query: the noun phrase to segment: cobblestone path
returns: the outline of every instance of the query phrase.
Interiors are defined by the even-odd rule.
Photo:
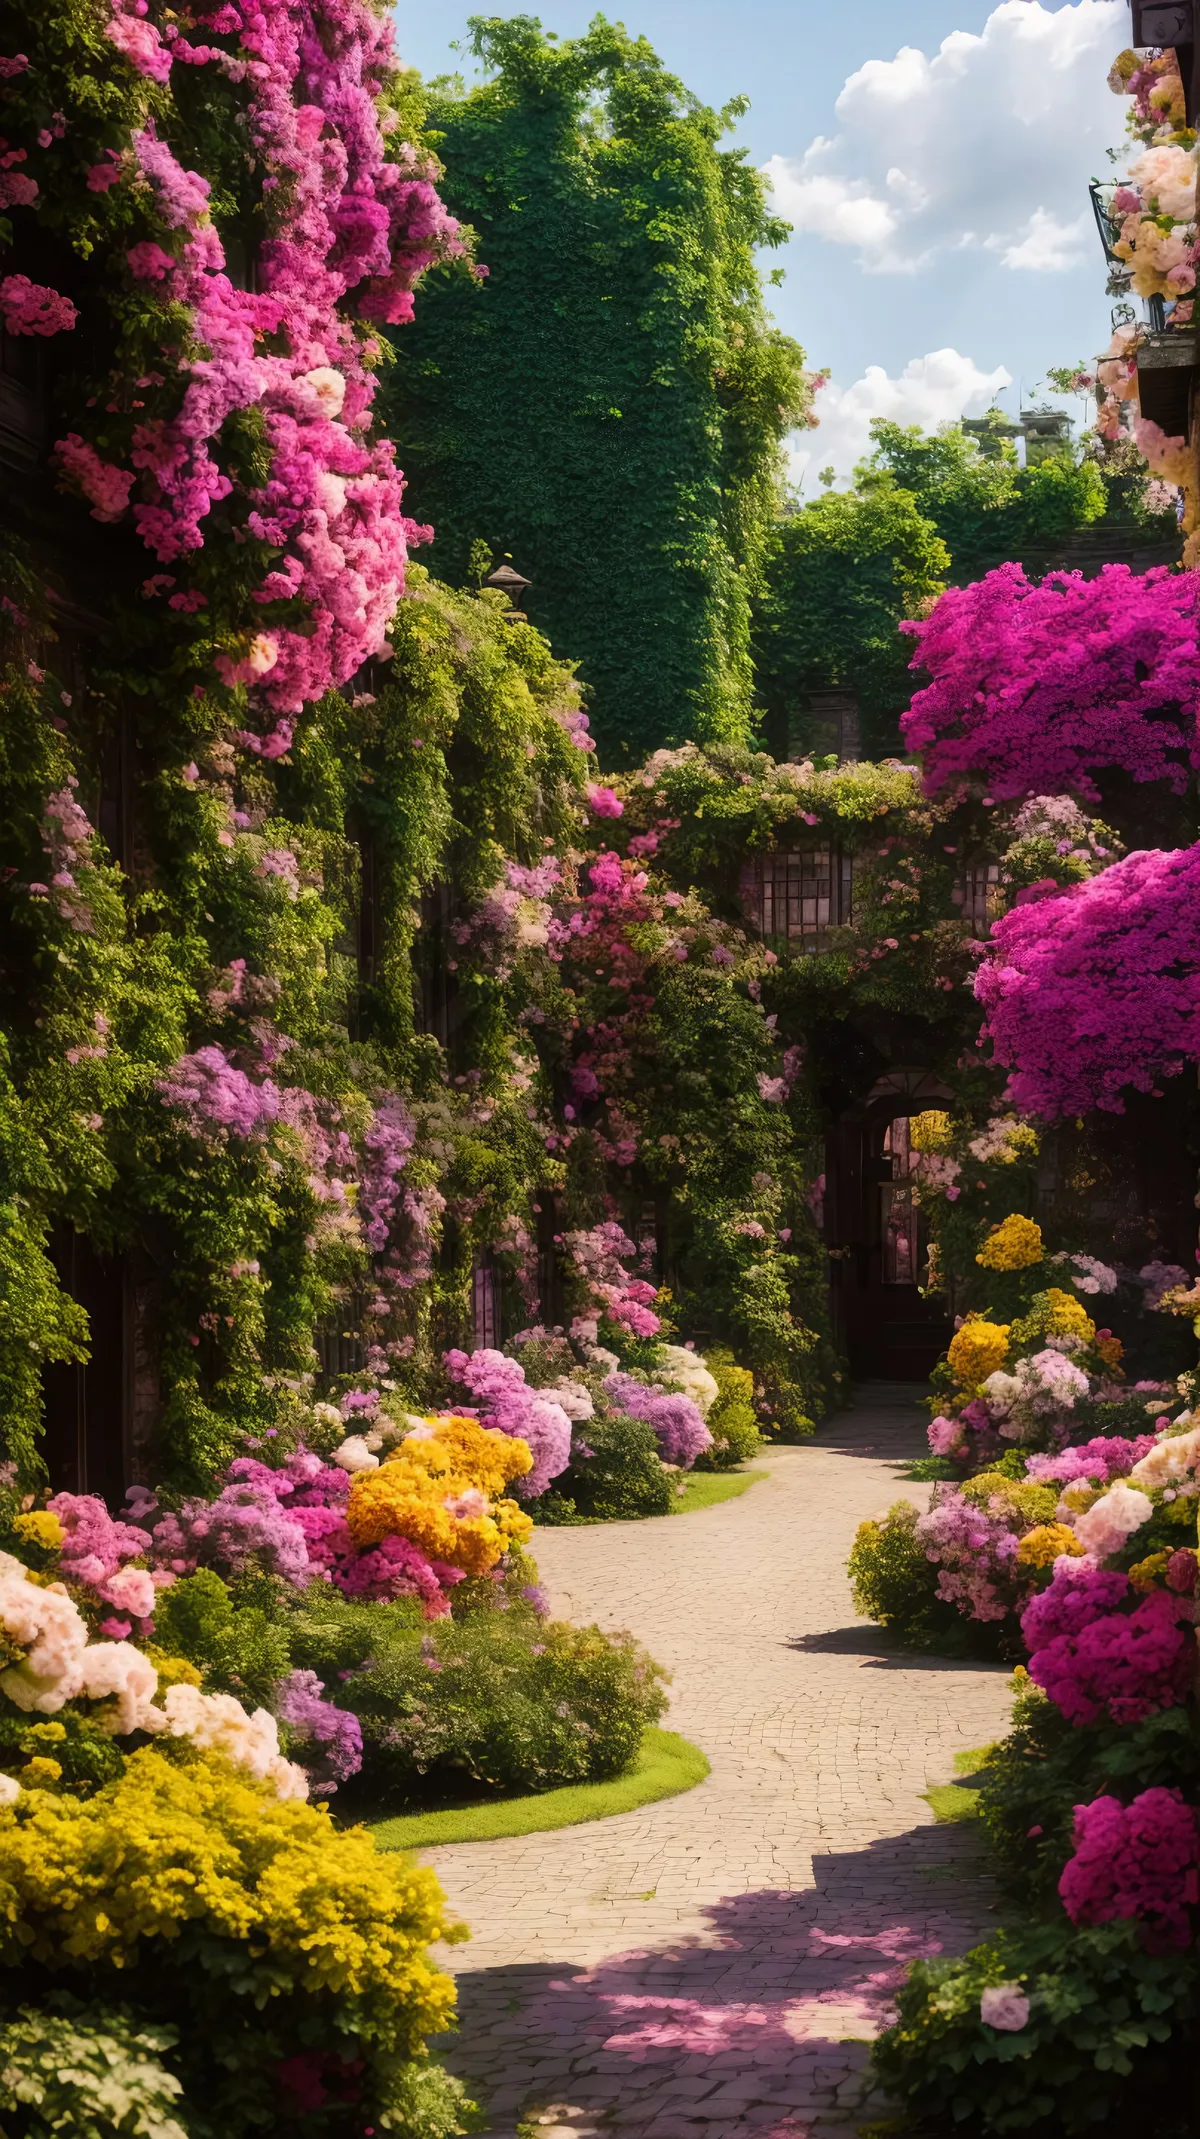
[[[763,1459],[770,1473],[740,1498],[692,1515],[537,1534],[533,1547],[556,1610],[576,1621],[632,1630],[673,1674],[670,1724],[705,1749],[713,1774],[697,1789],[633,1813],[563,1831],[427,1852],[473,1938],[446,1955],[459,1977],[461,2034],[438,2045],[453,2070],[478,2089],[495,2133],[511,2139],[519,2121],[539,2127],[539,2139],[822,2139],[883,2111],[866,2098],[865,2052],[908,1957],[972,1944],[995,1922],[970,1827],[936,1825],[921,1792],[951,1778],[954,1752],[988,1742],[1007,1724],[1006,1671],[905,1655],[854,1614],[844,1567],[857,1524],[904,1495],[923,1505],[929,1488],[900,1480],[901,1465],[924,1448],[920,1413],[904,1391],[876,1388],[809,1446],[774,1450]]]

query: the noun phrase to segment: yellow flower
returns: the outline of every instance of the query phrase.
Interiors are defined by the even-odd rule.
[[[1051,1311],[1046,1334],[1061,1335],[1077,1335],[1089,1343],[1095,1338],[1096,1325],[1076,1298],[1062,1289],[1051,1287],[1046,1295]]]
[[[1027,1533],[1019,1542],[1016,1558],[1019,1564],[1040,1568],[1048,1566],[1060,1555],[1080,1556],[1084,1555],[1084,1547],[1067,1525],[1059,1523],[1039,1525]]]
[[[427,1959],[430,1942],[455,1934],[436,1877],[404,1855],[379,1853],[365,1828],[335,1829],[326,1809],[279,1799],[210,1752],[180,1764],[148,1746],[130,1756],[121,1775],[86,1800],[35,1790],[0,1812],[0,1890],[9,1934],[33,1959],[76,1971],[123,1967],[146,1953],[146,1942],[161,1942],[164,1962],[183,1927],[236,1946],[228,1961],[259,2005],[286,1993],[355,1999],[379,2043],[406,2056],[450,2023],[454,2004],[453,1981]]]
[[[1095,1341],[1095,1350],[1112,1372],[1119,1372],[1124,1353],[1123,1342],[1113,1334],[1098,1336]]]
[[[532,1469],[533,1457],[524,1440],[481,1427],[476,1420],[456,1416],[429,1418],[427,1435],[411,1434],[374,1470],[355,1473],[351,1481],[347,1517],[352,1536],[361,1548],[377,1544],[390,1535],[404,1536],[429,1558],[440,1560],[470,1575],[485,1574],[496,1565],[509,1547],[523,1545],[533,1530],[532,1518],[513,1501],[502,1496],[504,1485]]]
[[[961,1388],[977,1390],[991,1373],[1004,1367],[1008,1354],[1009,1325],[998,1325],[976,1315],[970,1315],[952,1339],[948,1351],[948,1361]]]
[[[20,1514],[13,1520],[12,1529],[18,1538],[49,1551],[55,1551],[61,1548],[64,1540],[64,1533],[57,1516],[47,1510],[36,1510]]]
[[[978,1264],[986,1268],[1004,1271],[1013,1271],[1032,1267],[1042,1260],[1044,1251],[1041,1231],[1038,1223],[1016,1213],[1007,1216],[990,1234],[975,1259]]]
[[[909,1124],[910,1149],[918,1152],[939,1153],[949,1150],[951,1139],[951,1121],[948,1113],[936,1110],[929,1110],[910,1117]]]
[[[1160,1551],[1146,1557],[1129,1569],[1129,1580],[1132,1587],[1144,1594],[1153,1590],[1164,1575],[1171,1555],[1166,1551]]]

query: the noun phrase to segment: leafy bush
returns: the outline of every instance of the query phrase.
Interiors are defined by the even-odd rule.
[[[894,1503],[885,1517],[860,1524],[848,1562],[856,1611],[892,1632],[905,1645],[920,1648],[943,1646],[957,1635],[954,1608],[943,1605],[937,1596],[937,1572],[916,1539],[917,1509],[905,1501]]]
[[[724,1349],[716,1349],[705,1354],[705,1363],[718,1385],[719,1394],[711,1406],[706,1421],[713,1438],[713,1446],[696,1458],[695,1469],[724,1470],[732,1467],[754,1455],[762,1444],[753,1405],[754,1383],[752,1374],[736,1364],[731,1353]]]
[[[348,2134],[367,2124],[415,2139],[459,2129],[455,2084],[436,2074],[422,2084],[441,2093],[440,2122],[414,2123],[424,2036],[445,2028],[455,2002],[452,1982],[427,1959],[429,1943],[453,1933],[435,1877],[404,1857],[380,1854],[362,1829],[339,1833],[323,1809],[277,1799],[213,1754],[169,1755],[149,1746],[130,1755],[122,1775],[87,1800],[27,1789],[0,1816],[0,1884],[6,1896],[0,1967],[27,2006],[46,2008],[75,1978],[102,2007],[116,1997],[136,2015],[138,2028],[161,2028],[162,2063],[181,2081],[190,2139],[253,2139],[303,2130],[303,2111],[331,2105],[314,2129]]]
[[[1058,1876],[1073,1850],[1075,1806],[1110,1792],[1126,1802],[1148,1787],[1181,1788],[1191,1798],[1196,1788],[1196,1749],[1186,1711],[1180,1707],[1158,1712],[1135,1726],[1103,1723],[1074,1727],[1048,1698],[1019,1670],[1012,1732],[989,1752],[980,1774],[979,1810],[993,1858],[1009,1892],[1029,1907],[1057,1906]]]
[[[672,1502],[672,1476],[663,1469],[653,1428],[647,1423],[618,1413],[608,1417],[596,1416],[581,1427],[569,1468],[556,1480],[554,1490],[532,1505],[537,1521],[554,1523],[645,1518],[669,1513]]]
[[[160,1592],[155,1607],[155,1641],[162,1649],[191,1661],[201,1671],[208,1689],[231,1693],[250,1706],[271,1705],[274,1688],[290,1669],[289,1637],[286,1616],[280,1609],[282,1587],[268,1578],[231,1589],[214,1570],[201,1569]]]
[[[312,1596],[296,1619],[296,1660],[337,1688],[337,1703],[358,1715],[363,1731],[363,1770],[354,1790],[361,1799],[389,1808],[494,1790],[540,1790],[619,1775],[635,1759],[645,1727],[658,1720],[665,1707],[661,1672],[631,1638],[541,1621],[524,1605],[423,1626],[402,1615],[404,1607],[356,1606],[332,1597]]]
[[[177,2039],[174,2029],[139,2020],[125,2007],[87,2007],[68,1997],[55,1996],[43,2010],[23,2005],[0,2026],[0,2112],[11,2139],[50,2139],[51,2134],[68,2133],[72,2139],[112,2139],[112,2135],[137,2134],[139,2139],[187,2139],[190,2127],[178,2119],[182,2083],[160,2060]]]
[[[941,2135],[962,2126],[982,2135],[1032,2131],[1077,2134],[1104,2122],[1119,2108],[1122,2080],[1136,2081],[1139,2099],[1146,2081],[1161,2077],[1161,2049],[1190,2011],[1198,1977],[1195,1962],[1186,1956],[1143,1952],[1138,1926],[1127,1922],[1071,1932],[1060,1920],[999,1934],[962,1958],[917,1961],[898,1995],[898,2021],[878,2038],[872,2054],[877,2078],[928,2131]],[[984,1990],[1007,1985],[1028,2001],[1028,2017],[1020,2028],[989,2026],[980,2015]],[[1133,2100],[1127,2104],[1131,2122],[1110,2129],[1132,2129]]]

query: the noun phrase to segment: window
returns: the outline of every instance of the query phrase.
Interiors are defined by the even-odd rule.
[[[744,886],[744,899],[749,923],[765,939],[790,945],[804,952],[818,949],[830,929],[850,922],[852,902],[852,870],[850,858],[829,842],[755,857]]]
[[[498,1348],[500,1341],[499,1289],[495,1266],[490,1257],[475,1265],[472,1274],[473,1349]]]
[[[976,937],[983,938],[990,932],[991,916],[989,902],[1002,883],[1002,872],[998,862],[982,860],[967,866],[950,896],[962,918],[969,923]]]

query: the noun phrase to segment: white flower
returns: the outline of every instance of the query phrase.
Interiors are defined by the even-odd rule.
[[[82,1664],[87,1645],[87,1630],[79,1611],[61,1584],[44,1587],[30,1582],[23,1564],[10,1555],[0,1553],[0,1628],[11,1646],[25,1652],[23,1659],[0,1673],[0,1690],[23,1712],[55,1713],[82,1690]]]
[[[654,1380],[661,1385],[678,1384],[705,1418],[719,1394],[718,1384],[707,1368],[702,1356],[683,1346],[665,1345],[660,1347],[663,1363],[655,1372]]]
[[[594,1416],[594,1404],[590,1393],[584,1384],[575,1381],[565,1380],[547,1388],[541,1392],[546,1398],[560,1406],[570,1419],[577,1422],[589,1420]]]
[[[0,1808],[12,1805],[21,1793],[21,1787],[15,1778],[9,1774],[0,1772]]]
[[[331,1463],[351,1474],[379,1467],[379,1458],[369,1449],[365,1436],[351,1435],[345,1438],[337,1449],[333,1451],[329,1459]]]
[[[1145,1494],[1131,1487],[1124,1481],[1119,1481],[1087,1511],[1074,1517],[1072,1526],[1076,1536],[1088,1552],[1101,1560],[1122,1548],[1127,1539],[1153,1516],[1153,1503]]]
[[[1151,1489],[1181,1482],[1189,1478],[1200,1465],[1200,1426],[1188,1432],[1163,1438],[1130,1470],[1130,1479]]]
[[[279,1750],[277,1720],[261,1707],[250,1716],[230,1695],[202,1693],[198,1688],[183,1684],[170,1687],[162,1703],[167,1726],[174,1737],[186,1737],[202,1749],[219,1751],[233,1763],[248,1770],[256,1779],[271,1783],[280,1799],[307,1798],[309,1785],[303,1770],[284,1759]]]
[[[302,376],[299,383],[311,389],[316,399],[321,413],[333,421],[341,415],[345,397],[346,382],[342,373],[328,365],[315,368]]]
[[[88,1646],[84,1654],[82,1670],[83,1689],[89,1698],[99,1700],[115,1697],[116,1711],[102,1721],[110,1735],[125,1735],[138,1730],[153,1732],[166,1728],[164,1714],[152,1703],[158,1682],[156,1669],[143,1653],[127,1642],[103,1642]]]

